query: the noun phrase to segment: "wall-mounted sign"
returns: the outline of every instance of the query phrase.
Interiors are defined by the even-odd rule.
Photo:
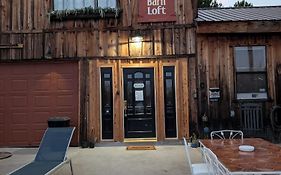
[[[212,101],[219,101],[220,97],[220,89],[218,88],[209,88],[209,100]]]
[[[134,88],[144,88],[144,83],[134,83],[133,87],[134,85]]]
[[[135,91],[135,101],[144,101],[144,97],[143,90],[138,90],[140,91]]]
[[[172,21],[176,21],[175,10],[175,0],[140,0],[138,1],[139,9],[139,15],[138,22],[153,22]]]

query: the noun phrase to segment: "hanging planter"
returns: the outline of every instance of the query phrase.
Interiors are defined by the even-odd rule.
[[[53,21],[60,21],[78,19],[94,19],[117,18],[119,17],[122,10],[118,8],[102,8],[84,7],[86,8],[67,10],[56,10],[50,13],[50,20]]]

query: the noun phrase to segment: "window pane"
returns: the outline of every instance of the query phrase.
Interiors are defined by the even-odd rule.
[[[256,47],[258,46],[252,48],[253,50],[254,66],[255,68],[259,68],[263,70],[264,70],[266,69],[265,48],[266,47],[262,46]]]
[[[134,74],[134,78],[143,78],[143,74],[144,73],[138,72]]]
[[[65,2],[64,8],[67,9],[74,9],[74,0],[64,0]]]
[[[55,0],[54,1],[54,10],[63,10],[63,1]]]
[[[266,93],[266,74],[264,73],[250,73],[252,74],[244,73],[238,73],[237,76],[237,93]]]
[[[95,7],[94,2],[94,0],[85,0],[85,7],[90,7],[90,6],[94,8]]]
[[[238,72],[245,71],[249,72],[250,71],[265,71],[266,67],[265,48],[264,46],[251,46],[247,47],[235,47],[234,52],[236,69]]]
[[[76,9],[83,8],[84,7],[83,2],[83,0],[73,0],[75,1],[74,6]]]
[[[151,95],[152,97],[151,90],[151,82],[150,81],[146,81],[145,90],[145,94],[146,98],[145,96],[146,104],[147,106],[151,106],[152,105],[151,102]]]
[[[116,7],[116,0],[98,0],[98,7],[105,8],[109,7],[114,8]]]
[[[165,97],[166,101],[165,102],[167,106],[171,106],[173,103],[174,94],[173,93],[173,80],[171,79],[166,79],[165,82]]]

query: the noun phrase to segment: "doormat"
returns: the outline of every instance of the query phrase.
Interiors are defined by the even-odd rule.
[[[127,146],[127,150],[156,150],[155,146],[149,145],[145,145],[147,146]]]
[[[8,152],[0,152],[0,159],[4,159],[12,156],[12,153]]]

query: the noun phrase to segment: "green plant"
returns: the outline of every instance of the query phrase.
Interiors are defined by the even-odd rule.
[[[78,9],[74,9],[58,10],[52,11],[50,14],[50,18],[53,19],[62,20],[70,16],[73,17],[89,16],[92,15],[93,17],[97,17],[98,16],[101,18],[105,18],[106,16],[106,14],[114,14],[115,19],[116,18],[120,15],[121,11],[121,9],[117,8],[99,8],[101,7],[95,8],[88,6],[90,7],[86,7]]]
[[[191,147],[198,147],[199,143],[197,134],[194,132],[193,131],[192,136],[191,134],[189,141],[190,139]]]

